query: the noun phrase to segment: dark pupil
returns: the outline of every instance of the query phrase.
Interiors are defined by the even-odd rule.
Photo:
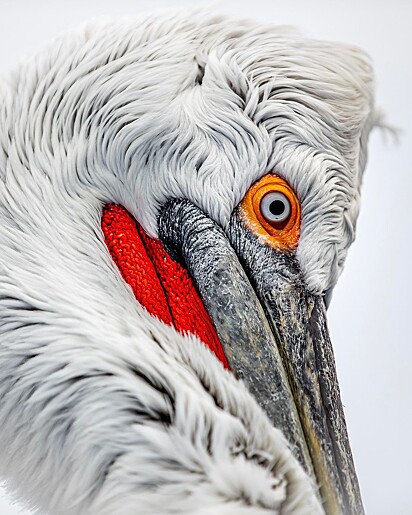
[[[285,206],[283,202],[280,200],[275,200],[270,203],[269,208],[270,211],[272,215],[278,216],[282,214],[285,210]]]

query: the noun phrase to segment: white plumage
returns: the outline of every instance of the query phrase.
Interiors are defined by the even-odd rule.
[[[157,14],[136,20],[90,25],[67,35],[0,81],[0,475],[27,500],[52,514],[225,514],[292,513],[297,515],[322,513],[315,487],[290,452],[281,432],[274,428],[243,385],[234,378],[194,336],[180,334],[151,316],[138,304],[113,263],[105,245],[100,227],[102,205],[110,201],[126,206],[151,236],[157,236],[157,211],[167,198],[186,197],[226,229],[232,212],[253,182],[273,169],[292,184],[303,205],[302,232],[297,254],[309,291],[319,294],[333,288],[354,235],[367,135],[373,124],[371,71],[365,56],[356,48],[305,39],[290,30],[202,14],[183,15]]]

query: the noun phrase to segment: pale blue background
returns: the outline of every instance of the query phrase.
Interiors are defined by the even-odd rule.
[[[373,58],[377,79],[377,99],[386,111],[390,122],[403,130],[399,145],[389,142],[378,132],[372,136],[369,162],[364,182],[362,210],[358,227],[358,239],[350,253],[346,268],[337,288],[329,313],[330,328],[335,348],[337,364],[351,441],[367,514],[375,515],[412,515],[411,452],[409,440],[412,436],[412,398],[411,389],[412,349],[409,336],[411,317],[411,246],[410,239],[412,178],[411,173],[412,68],[410,64],[412,49],[412,2],[407,0],[378,1],[288,0],[226,0],[216,5],[216,10],[266,21],[296,25],[310,36],[355,43],[367,50]],[[122,16],[163,7],[194,6],[193,2],[178,1],[96,0],[0,0],[0,73],[12,67],[23,56],[35,51],[61,32],[96,16]],[[7,502],[0,490],[0,515],[14,515],[19,512]]]

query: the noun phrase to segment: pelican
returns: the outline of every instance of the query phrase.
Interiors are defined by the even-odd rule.
[[[91,23],[67,34],[0,80],[0,474],[10,489],[42,513],[62,515],[255,514],[362,514],[363,509],[349,443],[326,321],[326,308],[355,234],[368,135],[376,120],[373,96],[373,74],[367,57],[356,47],[304,38],[293,29],[200,12],[153,14],[136,19]]]

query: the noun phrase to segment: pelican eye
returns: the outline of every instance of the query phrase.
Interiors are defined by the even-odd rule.
[[[267,174],[251,186],[240,205],[240,215],[250,230],[258,236],[263,237],[264,241],[274,248],[286,251],[293,251],[299,242],[301,219],[301,209],[299,200],[290,185],[282,178],[273,174]]]
[[[286,224],[291,214],[291,205],[288,198],[281,192],[275,191],[266,194],[262,199],[260,203],[260,210],[266,221],[280,228]]]

